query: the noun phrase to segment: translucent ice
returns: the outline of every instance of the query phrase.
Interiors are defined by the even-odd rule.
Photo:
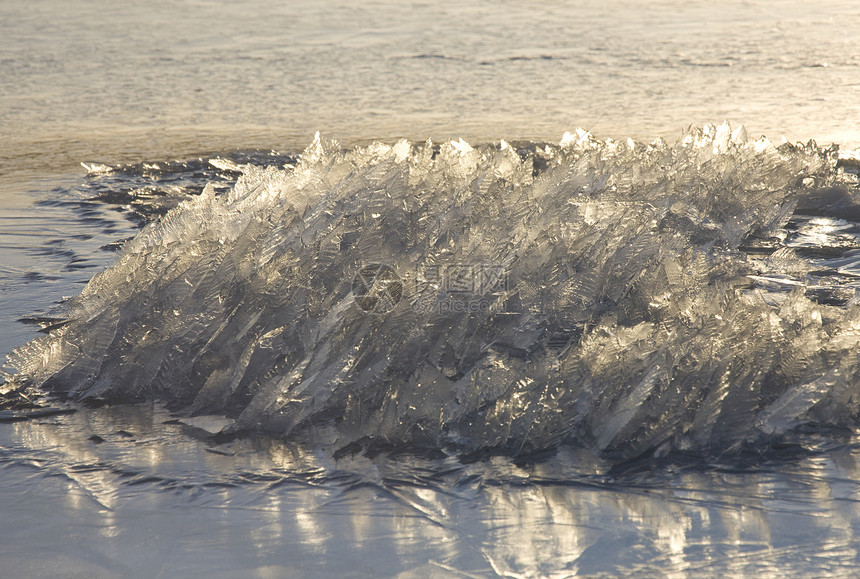
[[[232,190],[220,195],[211,187],[149,225],[125,246],[115,266],[96,276],[61,314],[70,322],[11,354],[14,384],[80,398],[123,400],[159,398],[193,414],[230,416],[228,432],[263,430],[311,437],[318,423],[336,423],[341,445],[364,439],[394,445],[450,446],[466,452],[490,448],[523,453],[571,441],[622,458],[671,448],[720,452],[746,444],[771,441],[804,422],[854,426],[860,403],[857,369],[860,321],[852,287],[840,287],[839,299],[822,299],[808,279],[816,265],[798,258],[783,228],[799,203],[826,212],[834,195],[842,207],[857,207],[857,187],[839,179],[837,151],[788,144],[777,147],[725,126],[692,131],[677,144],[600,141],[584,131],[565,135],[561,145],[517,151],[510,145],[472,147],[465,142],[376,144],[347,151],[319,138],[287,169],[233,164],[242,175]],[[856,261],[847,246],[841,268],[852,277]]]

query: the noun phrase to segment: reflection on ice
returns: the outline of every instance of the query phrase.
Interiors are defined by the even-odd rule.
[[[840,219],[825,217],[810,218],[806,219],[797,216],[792,220],[795,227],[793,234],[787,240],[788,247],[809,248],[847,248],[852,249],[860,247],[860,231],[857,224]]]
[[[568,446],[537,462],[519,463],[498,456],[467,464],[452,457],[429,458],[406,454],[349,455],[334,459],[327,449],[266,438],[236,440],[216,446],[198,430],[176,422],[164,409],[133,406],[89,409],[47,420],[0,424],[0,498],[5,530],[0,554],[9,573],[43,574],[55,570],[104,576],[205,575],[318,576],[323,575],[567,577],[575,574],[685,577],[692,573],[779,576],[827,571],[839,574],[857,566],[860,511],[860,439],[853,435],[834,449],[815,451],[813,438],[804,452],[750,466],[680,463],[633,465],[622,471]]]

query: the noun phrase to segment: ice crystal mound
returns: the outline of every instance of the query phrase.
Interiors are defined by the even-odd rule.
[[[489,447],[524,453],[570,441],[623,457],[673,449],[725,450],[746,442],[772,439],[805,422],[853,426],[859,413],[857,362],[860,326],[856,299],[836,307],[807,298],[803,287],[772,290],[755,282],[756,264],[738,248],[751,239],[768,239],[784,225],[797,205],[834,186],[835,155],[812,146],[774,145],[725,126],[693,130],[677,144],[600,141],[583,131],[565,136],[561,144],[520,153],[507,144],[474,148],[464,142],[375,144],[347,151],[317,138],[292,168],[241,166],[242,175],[231,192],[217,195],[211,187],[149,225],[124,247],[115,265],[92,279],[80,295],[64,304],[65,325],[13,352],[9,361],[18,371],[9,381],[84,399],[133,400],[158,397],[197,414],[228,414],[236,419],[230,430],[312,434],[315,424],[336,422],[342,445],[365,438],[397,445],[451,446],[467,452]],[[367,264],[384,264],[400,275],[403,297],[385,312],[371,312],[357,305],[353,281]],[[456,294],[456,284],[427,273],[474,271],[484,266],[503,272],[504,282],[479,295]],[[808,267],[787,248],[767,258],[769,267],[791,276]],[[475,298],[480,308],[444,307]]]

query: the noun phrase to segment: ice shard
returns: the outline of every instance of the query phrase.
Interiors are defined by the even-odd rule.
[[[828,210],[816,200],[838,198],[841,209],[859,207],[857,185],[842,179],[836,150],[755,140],[726,126],[693,130],[677,144],[600,141],[584,131],[565,135],[561,145],[518,149],[506,143],[473,147],[463,142],[375,144],[347,150],[318,138],[289,168],[235,165],[242,175],[229,193],[208,188],[149,225],[124,247],[114,266],[99,274],[60,313],[69,323],[11,353],[9,384],[72,397],[128,401],[157,398],[189,413],[229,415],[229,432],[261,431],[310,436],[319,424],[336,424],[342,445],[365,439],[390,444],[529,452],[565,443],[586,444],[597,452],[628,457],[660,449],[725,450],[778,437],[805,422],[852,426],[857,422],[860,311],[853,286],[841,288],[840,300],[819,300],[808,275],[815,265],[797,258],[783,229],[798,205]],[[849,276],[854,262],[849,251],[840,263]]]

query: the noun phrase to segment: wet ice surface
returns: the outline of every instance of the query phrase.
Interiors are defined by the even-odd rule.
[[[43,420],[0,424],[0,496],[5,528],[1,553],[5,570],[15,575],[56,572],[102,576],[232,576],[251,573],[266,576],[553,576],[588,575],[686,576],[690,573],[777,576],[823,572],[850,577],[858,563],[860,439],[843,435],[838,450],[826,451],[832,443],[812,436],[806,445],[822,452],[790,453],[753,463],[640,464],[612,472],[607,464],[568,447],[537,461],[514,462],[501,456],[466,464],[451,456],[432,457],[398,454],[332,456],[330,449],[252,437],[215,445],[201,430],[182,425],[158,406],[137,405],[88,409]]]
[[[427,457],[408,453],[334,456],[329,448],[266,438],[247,438],[217,445],[203,430],[184,425],[159,406],[137,405],[88,409],[41,420],[0,424],[0,508],[4,516],[4,541],[0,549],[5,571],[14,575],[59,573],[104,576],[379,576],[613,576],[624,573],[650,577],[731,574],[778,576],[823,573],[850,577],[858,563],[857,540],[860,529],[860,440],[854,435],[805,437],[806,451],[788,450],[766,459],[720,463],[640,463],[617,469],[569,447],[538,460],[517,462],[499,456],[465,464],[453,456]]]
[[[15,413],[0,415],[0,502],[10,530],[2,548],[4,567],[19,573],[79,572],[108,576],[232,575],[254,571],[262,575],[549,576],[633,573],[648,576],[736,573],[770,576],[826,572],[849,577],[857,567],[857,441],[855,429],[812,425],[744,451],[704,456],[700,447],[619,463],[617,456],[598,459],[600,435],[536,456],[462,455],[456,445],[377,447],[326,419],[285,439],[248,435],[225,441],[211,435],[228,422],[217,416],[192,417],[149,403],[91,408],[52,402],[52,407],[76,412],[8,423]],[[771,166],[812,159],[813,171],[802,168],[799,180],[779,177],[807,200],[767,235],[733,237],[740,251],[730,256],[744,263],[741,295],[755,294],[766,308],[784,319],[800,306],[824,313],[822,325],[851,311],[855,287],[855,253],[860,246],[853,210],[857,178],[817,154],[797,149]],[[114,168],[90,166],[91,176],[65,185],[33,211],[55,211],[87,221],[91,239],[65,240],[78,253],[47,252],[57,261],[42,262],[43,274],[55,270],[64,294],[75,293],[74,274],[86,279],[98,266],[76,270],[68,265],[107,263],[115,258],[116,242],[213,181],[213,198],[224,198],[239,175],[268,164],[293,167],[296,156],[262,154],[170,164],[157,162]],[[46,296],[32,296],[33,288],[51,285],[21,270],[5,277],[28,288],[16,303],[32,303],[31,318],[50,317]],[[616,201],[591,206],[582,218],[595,223],[612,214]],[[478,149],[494,159],[488,175],[513,158],[497,145]],[[520,157],[545,145],[520,147]],[[810,404],[801,397],[794,416]],[[823,181],[802,183],[808,172]],[[470,149],[458,143],[456,160]],[[347,236],[346,250],[362,240]]]

